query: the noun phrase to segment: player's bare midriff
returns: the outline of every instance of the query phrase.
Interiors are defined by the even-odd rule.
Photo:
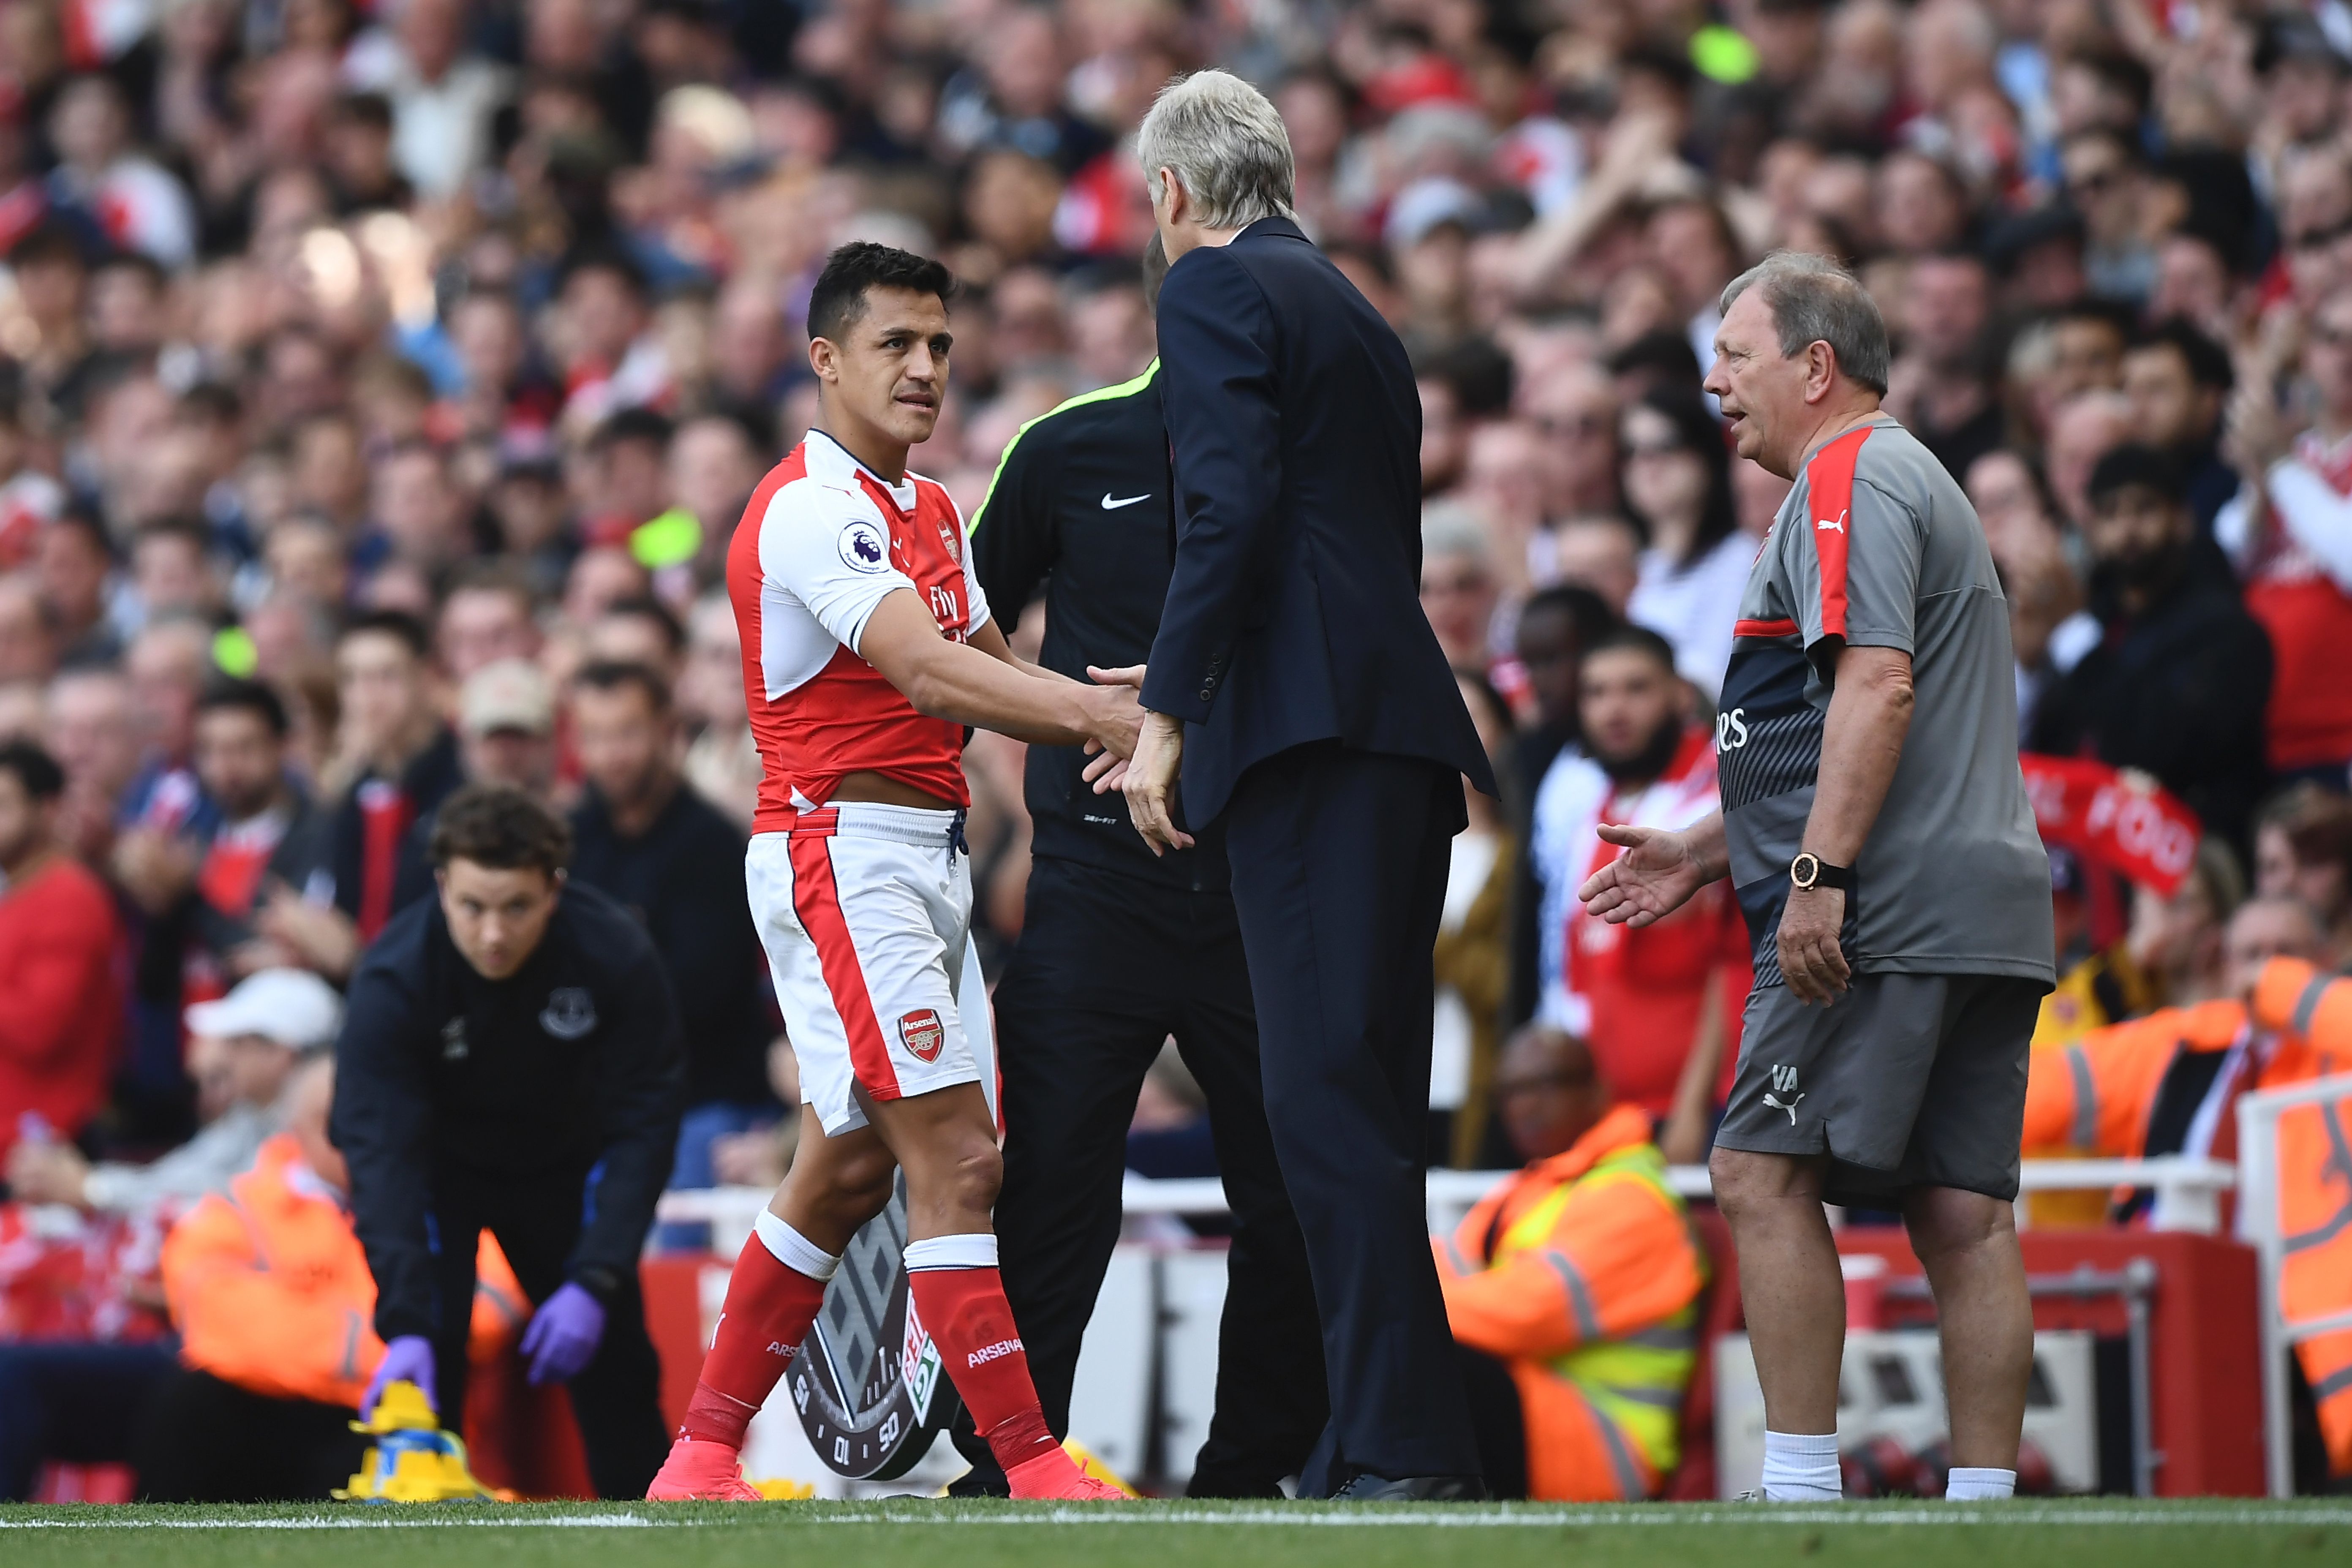
[[[857,771],[845,774],[828,800],[827,805],[847,802],[890,805],[921,809],[956,811],[957,804],[874,771]]]

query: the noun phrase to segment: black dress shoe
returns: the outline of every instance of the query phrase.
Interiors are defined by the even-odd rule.
[[[1423,1476],[1391,1479],[1364,1471],[1334,1493],[1334,1500],[1361,1502],[1485,1501],[1488,1494],[1482,1479],[1475,1476]]]

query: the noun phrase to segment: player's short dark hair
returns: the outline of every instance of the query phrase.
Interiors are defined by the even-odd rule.
[[[2227,392],[2234,386],[2234,374],[2229,352],[2195,325],[2175,315],[2144,330],[2130,342],[2127,353],[2168,347],[2180,354],[2196,386]]]
[[[599,618],[627,617],[646,620],[654,623],[672,656],[683,652],[686,646],[686,630],[675,612],[657,598],[646,595],[636,595],[615,599],[605,605]]]
[[[430,842],[430,857],[435,868],[444,869],[459,858],[492,869],[539,869],[552,877],[567,868],[572,849],[572,833],[564,819],[531,795],[511,785],[478,784],[465,786],[447,797],[437,810]]]
[[[19,739],[0,743],[0,772],[14,774],[30,799],[36,802],[52,801],[61,796],[65,782],[62,769],[47,750],[33,741]]]
[[[1621,623],[1601,632],[1583,647],[1583,657],[1587,661],[1602,653],[1622,650],[1638,652],[1650,658],[1670,675],[1677,670],[1675,651],[1667,638],[1649,627],[1631,623]]]
[[[373,634],[391,637],[403,643],[419,661],[429,656],[431,639],[423,623],[409,612],[386,608],[362,612],[347,622],[338,638],[339,645],[357,637]]]
[[[194,710],[198,716],[215,711],[246,711],[259,717],[274,737],[282,740],[289,733],[289,721],[284,703],[274,689],[263,682],[248,679],[223,676],[209,681],[198,695]]]
[[[830,253],[812,292],[807,317],[809,337],[838,341],[839,335],[865,316],[866,290],[878,287],[933,293],[945,304],[955,295],[955,279],[944,263],[901,249],[870,241],[856,241],[839,247]]]
[[[589,662],[577,671],[574,678],[576,687],[609,692],[634,687],[644,694],[652,711],[658,715],[668,712],[672,697],[667,684],[657,672],[635,660],[601,659]]]

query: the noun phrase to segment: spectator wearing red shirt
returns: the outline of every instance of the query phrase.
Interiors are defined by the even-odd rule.
[[[0,870],[6,881],[0,897],[0,1154],[28,1130],[44,1123],[58,1134],[72,1136],[102,1103],[115,1059],[121,1014],[120,931],[112,900],[100,880],[66,853],[54,831],[64,777],[57,763],[36,744],[20,741],[0,745]]]
[[[1602,635],[1586,650],[1580,677],[1580,751],[1564,753],[1547,775],[1535,809],[1535,853],[1562,927],[1557,977],[1546,986],[1538,1018],[1585,1038],[1621,1101],[1639,1106],[1657,1121],[1670,1160],[1688,1163],[1705,1158],[1715,1110],[1737,1054],[1740,1016],[1750,982],[1748,940],[1736,905],[1721,886],[1657,923],[1639,929],[1591,920],[1572,894],[1586,878],[1618,854],[1596,834],[1601,822],[1677,829],[1718,810],[1712,731],[1692,721],[1690,689],[1675,673],[1671,645],[1646,627],[1623,626]]]
[[[2268,762],[2282,775],[2316,777],[2341,790],[2352,758],[2352,684],[2342,676],[2343,651],[2352,645],[2352,287],[2330,293],[2315,309],[2305,341],[2301,363],[2318,404],[2314,426],[2291,440],[2280,413],[2273,377],[2250,377],[2232,403],[2230,420],[2232,458],[2253,484],[2217,519],[2217,535],[2237,559],[2246,580],[2245,605],[2269,634],[2277,664],[2266,721]]]

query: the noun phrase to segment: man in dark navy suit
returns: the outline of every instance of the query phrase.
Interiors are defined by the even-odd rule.
[[[1171,267],[1158,307],[1165,415],[1174,458],[1178,537],[1172,580],[1142,683],[1144,737],[1120,784],[1138,829],[1157,851],[1191,844],[1174,818],[1181,763],[1183,816],[1195,826],[1224,817],[1233,889],[1257,1006],[1269,1122],[1307,1241],[1323,1332],[1332,1415],[1328,1479],[1349,1499],[1444,1499],[1483,1496],[1480,1469],[1427,1239],[1422,1152],[1431,1062],[1432,965],[1454,835],[1465,825],[1462,775],[1490,795],[1496,784],[1455,683],[1419,604],[1419,415],[1414,378],[1397,335],[1292,221],[1293,157],[1280,116],[1258,91],[1224,72],[1203,71],[1165,89],[1143,125],[1139,146]]]

